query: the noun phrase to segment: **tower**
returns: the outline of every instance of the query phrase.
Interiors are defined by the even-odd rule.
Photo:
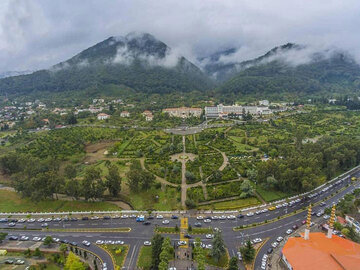
[[[310,227],[311,223],[311,219],[312,207],[310,203],[308,210],[308,213],[306,223],[306,227],[305,232],[304,239],[307,240],[309,239]]]
[[[329,221],[329,226],[327,236],[328,238],[332,238],[333,228],[334,223],[335,219],[335,213],[336,207],[335,209],[336,205],[334,203],[331,210],[331,215]]]

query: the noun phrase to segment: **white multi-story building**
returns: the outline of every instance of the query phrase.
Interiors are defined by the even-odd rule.
[[[120,117],[130,117],[130,113],[127,111],[122,111],[120,115]]]
[[[97,115],[97,119],[99,120],[103,120],[111,118],[110,117],[110,115],[104,113],[100,113]]]
[[[182,107],[178,108],[169,108],[163,109],[164,114],[165,113],[168,113],[170,116],[175,117],[187,118],[192,116],[196,117],[200,117],[202,112],[202,109],[200,108],[195,108]]]
[[[262,106],[246,106],[236,105],[226,106],[222,104],[219,104],[219,105],[211,107],[205,107],[205,115],[207,119],[210,118],[225,118],[230,114],[241,116],[244,112],[249,113],[253,115],[264,115],[271,114],[272,112],[268,107]]]

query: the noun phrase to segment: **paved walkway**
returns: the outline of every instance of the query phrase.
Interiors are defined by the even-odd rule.
[[[179,185],[170,182],[154,174],[153,175],[155,176],[156,180],[157,181],[165,185],[168,185],[173,187],[177,187]],[[144,163],[145,159],[144,157],[143,157],[139,159],[141,166],[142,169],[146,171],[149,171],[146,168]]]

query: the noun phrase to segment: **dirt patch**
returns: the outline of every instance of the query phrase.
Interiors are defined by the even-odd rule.
[[[105,156],[107,155],[104,154],[108,153],[108,148],[113,145],[116,141],[102,141],[104,142],[99,142],[94,144],[90,144],[85,146],[86,155],[83,161],[90,164],[94,163],[100,160],[112,159]]]
[[[124,202],[120,201],[106,201],[109,203],[114,204],[124,210],[133,210],[133,208],[128,204]]]

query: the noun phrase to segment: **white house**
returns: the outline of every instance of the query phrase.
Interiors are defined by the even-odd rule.
[[[120,115],[120,117],[130,117],[130,113],[127,111],[122,111]]]
[[[104,113],[100,113],[97,115],[97,119],[99,120],[103,120],[111,118],[110,117],[110,115]]]

